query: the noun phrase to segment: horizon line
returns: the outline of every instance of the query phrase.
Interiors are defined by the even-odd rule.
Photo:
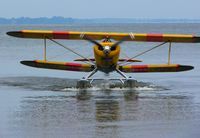
[[[128,19],[132,19],[145,20],[158,20],[156,19],[163,20],[200,20],[200,18],[173,18],[175,17],[171,18],[173,17],[168,18],[170,17],[162,18],[155,18],[139,17],[97,17],[99,18],[89,17],[80,18],[74,17],[70,17],[56,16],[46,17],[48,16],[44,17],[45,16],[41,17],[43,16],[39,17],[28,17],[23,16],[19,17],[7,17],[9,18],[5,17],[0,17],[2,20],[2,18],[5,19],[12,19],[27,18],[34,19],[41,18],[45,18],[49,19],[56,18],[73,19],[78,19],[82,20],[87,19],[92,19],[90,20],[95,19],[126,19],[124,20]]]

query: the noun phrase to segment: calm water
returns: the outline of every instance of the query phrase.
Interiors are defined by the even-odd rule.
[[[166,138],[170,137],[175,138],[199,138],[200,118],[200,44],[174,44],[172,54],[172,62],[182,64],[195,66],[194,70],[188,72],[176,73],[132,74],[127,74],[141,82],[141,86],[134,89],[122,89],[118,88],[110,89],[107,87],[107,83],[85,90],[78,90],[74,88],[76,81],[88,73],[81,73],[39,69],[27,67],[20,64],[19,61],[26,60],[42,59],[43,55],[42,50],[43,40],[37,40],[21,39],[10,37],[4,34],[8,31],[26,29],[41,29],[60,30],[83,31],[102,31],[123,32],[146,33],[182,33],[200,35],[200,24],[112,24],[100,25],[96,24],[94,25],[21,25],[0,26],[0,65],[1,63],[0,78],[0,137],[18,137],[22,138],[33,137],[66,137],[74,138],[81,137],[86,138],[90,137],[125,138],[133,137],[148,138]],[[71,61],[78,57],[64,50],[51,42],[48,42],[48,60]],[[146,63],[167,63],[167,44],[152,52],[137,58]],[[122,57],[130,57],[155,45],[154,43],[126,43],[122,44]],[[88,57],[92,57],[92,45],[84,41],[58,41],[80,52]],[[105,77],[104,73],[98,73],[95,77]],[[117,74],[110,74],[111,77],[117,77]]]

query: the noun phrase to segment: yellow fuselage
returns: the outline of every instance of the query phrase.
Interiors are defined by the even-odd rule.
[[[117,63],[119,59],[120,51],[120,46],[116,46],[116,48],[112,49],[109,53],[105,53],[105,51],[97,46],[96,44],[94,47],[94,55],[96,63],[97,68],[100,70],[105,71],[103,72],[108,72],[112,71],[116,69]],[[111,42],[102,42],[101,45],[105,48],[107,46],[111,47],[114,44]]]

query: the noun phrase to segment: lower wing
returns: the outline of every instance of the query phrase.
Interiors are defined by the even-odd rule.
[[[178,72],[191,70],[195,67],[192,66],[175,64],[150,64],[146,65],[135,65],[119,66],[119,70],[126,73],[138,73],[155,72]],[[22,64],[33,67],[50,69],[65,70],[69,71],[88,72],[92,71],[96,68],[94,67],[96,66],[88,64],[84,64],[65,62],[59,62],[49,61],[39,60],[36,60],[32,61],[21,61]]]
[[[36,60],[32,61],[21,61],[22,64],[33,67],[41,68],[52,69],[63,70],[72,71],[85,72],[89,72],[93,70],[94,70],[95,66],[94,65],[86,64],[73,63],[67,62],[59,62],[49,61],[39,60]]]
[[[186,65],[172,64],[149,64],[147,65],[131,65],[123,66],[119,66],[119,70],[126,73],[140,73],[155,72],[178,72],[191,70],[195,67]]]

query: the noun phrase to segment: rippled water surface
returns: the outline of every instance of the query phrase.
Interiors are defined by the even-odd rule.
[[[146,33],[182,33],[200,35],[200,24],[99,24],[93,25],[21,25],[0,26],[0,65],[1,63],[0,78],[0,137],[32,137],[50,137],[91,138],[95,137],[120,138],[138,137],[145,138],[166,138],[170,137],[175,138],[199,138],[200,134],[199,130],[200,126],[200,68],[200,44],[173,44],[172,50],[172,62],[188,65],[193,65],[195,69],[187,72],[177,73],[127,74],[137,80],[139,85],[135,88],[122,88],[116,84],[116,87],[109,88],[114,82],[107,81],[103,82],[94,82],[93,87],[84,90],[75,88],[77,80],[88,74],[84,73],[69,72],[32,68],[24,66],[19,63],[22,60],[26,60],[43,59],[43,54],[42,49],[43,41],[39,40],[19,39],[10,37],[5,34],[8,31],[26,29],[41,29],[60,30],[83,31],[102,31],[123,32]],[[71,61],[78,57],[62,49],[51,42],[48,42],[48,60]],[[152,52],[137,58],[144,61],[142,64],[151,63],[167,63],[167,44]],[[126,43],[121,44],[122,52],[121,57],[130,57],[155,45],[152,43]],[[89,57],[93,56],[91,43],[83,41],[58,41]],[[108,77],[101,73],[97,73],[95,77]],[[114,72],[110,77],[119,77]]]

